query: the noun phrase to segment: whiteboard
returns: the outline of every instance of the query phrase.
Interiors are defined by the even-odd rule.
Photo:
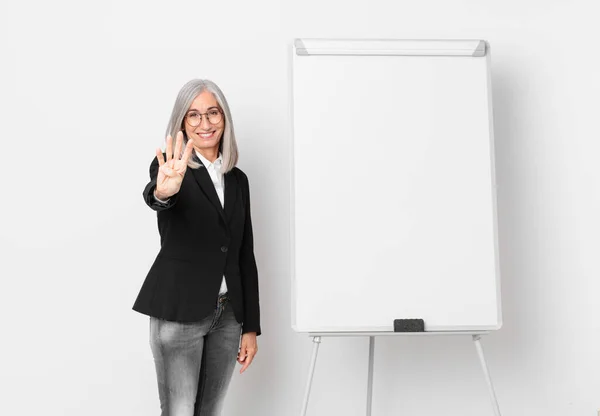
[[[496,330],[502,326],[498,259],[496,200],[489,44],[484,41],[335,40],[297,39],[292,46],[291,77],[292,104],[291,223],[292,328],[299,332],[393,331],[393,319],[424,318],[426,331]]]

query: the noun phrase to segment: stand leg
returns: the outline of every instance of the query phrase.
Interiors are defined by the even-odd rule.
[[[374,350],[374,344],[375,340],[374,336],[369,336],[369,353],[368,374],[367,397],[367,416],[371,416],[372,408],[372,396],[373,384]]]
[[[307,411],[308,404],[312,382],[318,351],[319,346],[321,342],[321,336],[317,336],[313,338],[313,349],[311,361],[305,393],[301,416],[305,416]]]
[[[485,359],[482,346],[480,342],[481,335],[473,335],[473,340],[475,344],[476,349],[478,353],[481,364],[488,386],[489,392],[493,407],[495,416],[501,416],[499,407],[493,386],[491,378]]]

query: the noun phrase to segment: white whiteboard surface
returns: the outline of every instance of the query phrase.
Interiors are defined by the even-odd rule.
[[[301,332],[393,331],[394,318],[423,318],[428,331],[492,330],[501,328],[500,279],[498,261],[489,44],[482,41],[354,41],[296,40],[292,55],[292,104],[293,126],[291,207],[292,263],[292,329]]]

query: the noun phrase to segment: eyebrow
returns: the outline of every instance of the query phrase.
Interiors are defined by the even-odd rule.
[[[188,110],[187,113],[192,112],[190,111],[200,112],[200,111],[194,108],[192,108]],[[219,107],[217,106],[212,106],[207,109],[207,111],[213,109],[219,109]]]

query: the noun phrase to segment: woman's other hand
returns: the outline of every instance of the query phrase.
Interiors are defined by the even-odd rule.
[[[249,367],[252,362],[254,357],[258,351],[257,344],[257,337],[256,332],[249,332],[242,335],[241,344],[240,350],[238,354],[238,362],[243,366],[240,371],[240,375]]]
[[[184,175],[187,169],[187,164],[192,153],[193,147],[193,141],[189,140],[182,156],[181,151],[183,144],[183,132],[178,131],[176,140],[175,151],[173,152],[173,138],[168,134],[166,141],[166,152],[167,160],[165,162],[161,148],[156,148],[156,154],[159,165],[159,169],[157,177],[157,183],[155,192],[155,196],[160,199],[166,199],[179,192]]]

